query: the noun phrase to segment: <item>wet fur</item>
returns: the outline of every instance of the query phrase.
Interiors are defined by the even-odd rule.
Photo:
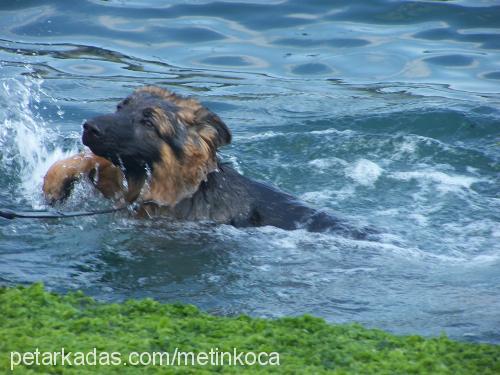
[[[165,215],[180,220],[208,220],[240,226],[255,226],[270,225],[286,229],[306,228],[312,231],[337,230],[356,237],[364,237],[366,232],[355,229],[327,213],[313,209],[293,197],[270,186],[244,177],[228,165],[219,163],[216,153],[218,148],[231,142],[231,132],[220,118],[193,99],[183,98],[159,87],[147,86],[138,89],[119,104],[115,113],[96,117],[85,124],[82,140],[92,150],[55,163],[45,175],[43,191],[48,201],[52,203],[63,200],[70,193],[73,182],[82,177],[89,178],[105,197],[129,203],[139,203],[138,215],[143,216]]]

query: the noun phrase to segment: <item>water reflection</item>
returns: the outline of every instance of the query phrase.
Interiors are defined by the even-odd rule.
[[[494,73],[499,70],[500,40],[497,20],[500,16],[500,7],[496,5],[480,6],[466,2],[392,2],[382,0],[368,3],[343,1],[332,4],[323,1],[245,2],[216,2],[176,3],[158,7],[157,3],[123,4],[116,2],[83,1],[76,6],[63,2],[24,2],[15,6],[4,5],[0,20],[5,38],[0,44],[6,61],[20,54],[31,57],[33,64],[42,64],[35,56],[49,55],[59,58],[77,58],[85,56],[85,49],[99,51],[99,60],[118,65],[101,67],[71,64],[61,70],[68,75],[82,75],[86,69],[103,76],[129,75],[124,70],[135,72],[168,73],[171,66],[205,69],[209,67],[224,70],[236,67],[243,71],[292,77],[316,75],[360,82],[391,82],[402,80],[420,82],[446,83],[457,89],[494,92]],[[465,72],[456,78],[446,70],[450,67],[460,67]],[[62,69],[51,62],[42,62],[48,66],[47,73]],[[16,13],[17,23],[8,22],[16,10],[23,8],[22,16]],[[26,43],[17,44],[20,38]],[[426,68],[421,62],[430,63]]]

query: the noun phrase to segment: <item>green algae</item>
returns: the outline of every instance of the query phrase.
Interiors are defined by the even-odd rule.
[[[21,365],[14,368],[14,373],[84,374],[88,373],[113,374],[144,373],[210,373],[214,372],[237,373],[244,371],[250,373],[320,374],[325,373],[376,373],[489,374],[500,373],[500,346],[485,344],[475,344],[453,341],[444,336],[426,339],[419,336],[396,336],[377,329],[367,329],[359,325],[331,325],[321,319],[306,315],[299,317],[272,320],[253,318],[247,316],[229,317],[212,316],[190,305],[162,304],[149,299],[133,300],[118,304],[99,303],[79,292],[62,296],[45,291],[42,285],[35,284],[27,288],[0,288],[0,370],[10,372],[10,352],[59,351],[64,348],[68,351],[91,352],[95,347],[98,352],[120,352],[123,359],[129,352],[172,352],[177,348],[182,351],[207,352],[214,348],[220,351],[231,351],[279,352],[279,366],[154,366],[113,366],[109,365],[83,366],[67,366]]]

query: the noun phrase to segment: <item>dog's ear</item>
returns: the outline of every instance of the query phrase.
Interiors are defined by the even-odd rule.
[[[198,132],[204,141],[209,144],[211,148],[215,150],[222,146],[229,144],[232,138],[231,132],[225,123],[214,113],[202,107],[196,112],[195,121]]]

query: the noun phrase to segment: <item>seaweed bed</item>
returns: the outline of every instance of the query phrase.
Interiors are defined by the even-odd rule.
[[[416,336],[396,336],[377,329],[368,329],[358,325],[333,325],[309,315],[271,320],[245,316],[229,317],[212,316],[190,305],[162,304],[149,299],[127,301],[119,304],[99,303],[79,292],[62,295],[47,292],[40,283],[28,287],[0,288],[0,370],[10,370],[10,352],[45,351],[60,351],[63,346],[66,350],[88,352],[96,348],[98,352],[120,352],[123,356],[131,352],[173,352],[176,347],[183,351],[201,352],[216,348],[220,351],[259,351],[280,353],[279,366],[176,366],[172,367],[152,366],[81,366],[71,365],[51,367],[42,365],[20,366],[14,369],[14,373],[200,373],[219,372],[234,373],[244,371],[251,372],[300,373],[469,373],[473,374],[500,373],[500,346],[452,341],[444,336],[432,338]]]

